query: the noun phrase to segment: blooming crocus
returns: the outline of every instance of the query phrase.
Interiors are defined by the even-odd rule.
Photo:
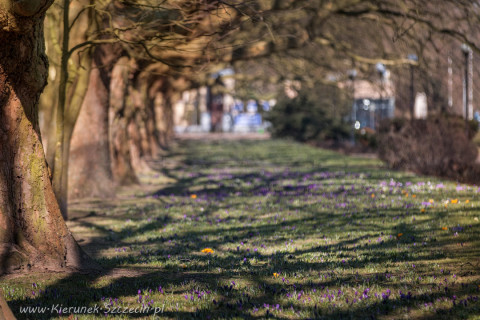
[[[214,253],[214,250],[210,248],[206,248],[200,251],[203,253],[211,254]]]
[[[275,278],[279,277],[279,274],[275,272],[274,274],[273,272],[273,275]]]
[[[190,197],[193,199],[196,199],[197,197],[197,195],[196,194],[192,194]]]
[[[453,204],[457,204],[458,203],[458,199],[452,199],[451,202]]]

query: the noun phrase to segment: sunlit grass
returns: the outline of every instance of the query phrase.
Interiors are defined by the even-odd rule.
[[[20,306],[50,306],[55,303],[70,306],[98,305],[104,309],[100,315],[75,315],[80,319],[104,318],[105,306],[137,307],[148,306],[157,309],[157,318],[195,319],[236,319],[273,317],[283,319],[395,319],[405,317],[423,319],[476,319],[480,317],[480,252],[478,187],[388,170],[377,160],[361,157],[355,158],[286,141],[196,142],[184,143],[156,165],[162,173],[141,177],[148,185],[122,191],[117,200],[74,203],[73,211],[91,213],[68,224],[79,242],[106,270],[97,275],[30,275],[23,277],[6,277],[1,284],[9,303],[19,319],[42,319],[59,318],[58,313],[19,315]],[[107,314],[107,318],[155,318],[151,313],[115,315]]]

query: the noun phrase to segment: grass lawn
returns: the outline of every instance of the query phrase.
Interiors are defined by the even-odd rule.
[[[480,319],[480,211],[479,188],[407,173],[389,171],[379,160],[347,156],[291,142],[275,141],[183,141],[166,157],[154,164],[160,171],[142,177],[144,185],[121,190],[117,199],[83,201],[72,204],[72,213],[78,217],[68,224],[81,246],[104,267],[104,272],[94,275],[68,274],[46,274],[12,275],[1,278],[0,284],[12,309],[19,319],[95,319],[99,318],[138,319],[328,319]],[[62,307],[98,307],[99,314],[86,314],[86,310],[65,310],[58,314]],[[50,308],[43,311],[19,309],[27,307]]]

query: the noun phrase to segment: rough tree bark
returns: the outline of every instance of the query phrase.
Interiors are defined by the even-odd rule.
[[[49,58],[49,64],[48,83],[43,92],[40,98],[39,106],[40,120],[40,127],[42,138],[42,142],[45,150],[47,162],[53,172],[53,167],[55,152],[55,112],[58,96],[58,70],[61,51],[58,36],[58,23],[60,12],[57,8],[50,8],[47,12],[45,22],[45,29],[46,51]]]
[[[9,307],[3,296],[4,296],[3,290],[0,287],[0,320],[14,320],[16,319]]]
[[[131,157],[131,164],[135,171],[136,172],[145,172],[150,169],[142,158],[142,153],[141,142],[142,144],[141,136],[139,132],[138,122],[133,119],[129,123],[127,128],[129,137],[129,146]]]
[[[108,118],[111,72],[116,62],[123,54],[122,48],[118,45],[105,44],[96,46],[93,53],[93,60],[87,92],[71,137],[68,177],[69,181],[68,195],[69,199],[110,197],[114,195],[114,181],[111,167],[110,146],[108,128]]]
[[[110,152],[112,160],[112,171],[115,182],[121,185],[128,185],[138,183],[138,179],[132,166],[132,163],[128,138],[128,124],[134,113],[131,107],[127,103],[128,85],[132,67],[131,62],[128,57],[121,57],[118,61],[113,69],[111,76],[109,120]]]
[[[163,92],[157,92],[155,95],[155,101],[154,99],[155,109],[157,130],[160,144],[162,148],[167,149],[169,148],[169,143],[173,135],[173,129],[171,123],[173,123],[173,110],[172,99],[171,95],[165,91]]]
[[[63,42],[61,48],[61,64],[59,70],[58,97],[58,101],[55,114],[56,118],[56,129],[54,150],[53,185],[55,194],[60,207],[61,212],[65,220],[68,218],[68,174],[70,143],[75,123],[77,119],[87,90],[92,60],[92,49],[88,48],[71,59],[72,52],[70,48],[70,43],[76,44],[85,43],[90,35],[95,33],[98,29],[98,25],[95,18],[95,11],[93,8],[93,0],[84,0],[73,3],[71,8],[70,0],[63,0]],[[73,9],[74,16],[70,17],[70,9]],[[81,14],[86,7],[86,14]],[[73,26],[69,26],[73,19]]]
[[[165,141],[165,136],[162,131],[163,127],[163,104],[165,103],[164,96],[161,92],[165,82],[165,79],[161,78],[157,78],[154,80],[152,80],[150,86],[148,90],[148,98],[151,110],[153,110],[154,118],[155,131],[156,139],[161,149],[167,149],[167,141]]]
[[[137,173],[144,173],[150,171],[151,169],[145,161],[145,150],[148,149],[147,143],[145,140],[145,120],[142,114],[145,107],[140,90],[136,87],[139,83],[135,81],[129,88],[129,95],[127,102],[129,112],[128,117],[128,128],[129,144],[131,165]]]
[[[69,28],[69,18],[70,0],[63,0],[63,29],[62,52],[60,70],[59,94],[56,111],[56,138],[54,162],[53,173],[53,186],[56,197],[59,204],[62,215],[66,221],[67,217],[67,207],[66,190],[62,190],[63,180],[62,175],[64,171],[64,125],[67,84],[68,78],[68,67],[69,57],[68,52],[70,35]]]
[[[76,78],[69,91],[69,108],[65,110],[64,127],[64,132],[62,174],[61,185],[59,195],[57,195],[57,200],[59,201],[62,214],[66,220],[68,217],[68,204],[69,177],[68,175],[70,164],[70,149],[74,128],[80,113],[83,102],[85,99],[89,84],[92,63],[92,59],[90,53],[84,53],[81,60],[82,64],[85,67],[79,70]]]
[[[136,125],[138,132],[140,144],[139,143],[140,151],[140,155],[142,159],[149,157],[151,153],[150,142],[148,138],[147,125],[147,119],[145,102],[143,96],[141,92],[141,88],[133,87],[130,94],[135,112],[135,117],[131,120],[136,122]]]
[[[155,101],[155,109],[157,116],[157,129],[162,147],[169,149],[169,144],[174,135],[173,128],[173,102],[175,98],[180,98],[174,94],[171,89],[167,89],[162,92],[157,94]]]
[[[151,152],[150,156],[153,158],[157,157],[161,152],[162,150],[159,137],[156,113],[155,108],[155,101],[156,89],[154,83],[148,83],[148,79],[144,79],[145,90],[144,95],[145,106],[147,110],[146,113],[148,117],[147,122],[147,130],[149,138],[151,148]]]
[[[158,137],[158,133],[156,129],[154,106],[152,102],[146,99],[145,102],[145,123],[149,149],[148,158],[154,158],[160,154],[160,146]]]
[[[72,134],[70,149],[68,175],[70,187],[68,190],[68,197],[72,199],[94,197],[108,197],[113,196],[114,192],[113,187],[113,178],[110,165],[110,161],[108,131],[108,89],[102,80],[100,75],[101,71],[97,66],[95,62],[93,62],[88,89]]]
[[[52,0],[22,1],[12,1],[2,0],[0,4],[0,49],[0,228],[0,274],[9,272],[33,269],[46,270],[62,270],[66,268],[80,269],[96,267],[82,251],[67,228],[61,214],[52,189],[40,136],[38,120],[38,103],[40,94],[45,86],[48,67],[48,61],[44,51],[43,23],[46,11]]]

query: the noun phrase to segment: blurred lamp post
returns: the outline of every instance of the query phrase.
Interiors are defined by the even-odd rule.
[[[351,141],[352,145],[355,145],[355,134],[356,114],[356,108],[355,87],[355,79],[357,75],[357,71],[354,69],[348,71],[348,76],[351,81],[352,87],[353,104],[352,105],[352,112],[351,119],[352,117],[351,132]]]
[[[419,61],[417,55],[413,54],[409,54],[407,57],[408,60],[412,61],[411,65],[410,63],[410,78],[411,76],[410,83],[410,117],[412,121],[414,118],[414,112],[415,98],[414,77],[414,71],[415,63]]]
[[[384,64],[382,63],[377,63],[376,65],[376,69],[379,74],[381,76],[382,84],[384,80],[385,80],[387,71],[387,70]]]
[[[387,83],[388,71],[385,65],[384,64],[379,62],[375,66],[378,73],[380,77],[380,99],[384,100],[385,86]],[[376,109],[377,105],[373,103],[372,104],[369,108],[370,114],[370,122],[371,128],[375,130],[377,127],[377,123],[381,118],[382,110],[381,108],[377,118]]]
[[[448,102],[449,111],[450,113],[453,108],[453,70],[452,66],[453,62],[451,57],[449,54],[448,59]]]
[[[461,49],[464,55],[465,60],[464,87],[464,96],[463,94],[464,100],[465,120],[466,122],[467,132],[468,134],[468,129],[469,107],[469,58],[471,50],[469,46],[465,43],[461,45]]]

